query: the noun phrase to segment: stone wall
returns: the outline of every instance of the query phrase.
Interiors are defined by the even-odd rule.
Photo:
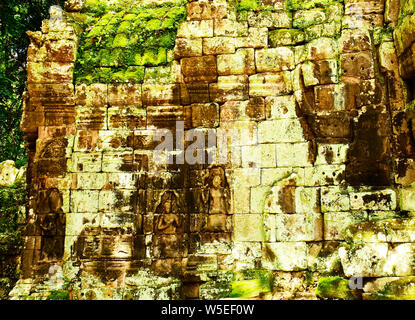
[[[148,1],[108,1],[92,16],[95,1],[67,1],[66,12],[53,8],[41,31],[28,33],[32,41],[28,54],[28,81],[22,128],[25,133],[30,160],[28,177],[30,203],[22,266],[22,278],[11,294],[14,298],[47,297],[52,287],[69,292],[69,298],[122,299],[216,299],[226,297],[253,297],[265,299],[366,298],[414,297],[410,289],[415,273],[413,219],[414,203],[414,139],[412,110],[412,37],[412,1],[383,0],[307,1],[281,0],[241,1],[199,0],[186,3],[187,17],[166,29],[146,21],[147,38],[170,29],[176,37],[174,46],[145,47],[142,52],[131,44],[135,33],[119,33],[123,21],[138,21]],[[121,55],[105,63],[102,57],[89,72],[94,76],[80,72],[88,43],[98,50],[107,37],[102,31],[89,34],[107,18],[105,24],[122,35],[103,51]],[[176,151],[157,154],[159,129],[170,129]],[[353,290],[339,286],[352,277],[363,277],[363,286]],[[124,51],[136,54],[133,61],[121,58]],[[222,133],[233,133],[230,140],[220,139]],[[91,15],[95,24],[84,28]],[[107,22],[118,14],[118,23]],[[161,0],[159,7],[173,5]]]

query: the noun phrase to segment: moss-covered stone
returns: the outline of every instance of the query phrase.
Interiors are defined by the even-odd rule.
[[[361,295],[357,290],[350,289],[349,284],[349,280],[343,278],[338,276],[334,277],[324,277],[320,279],[315,292],[317,297],[324,299],[334,299],[349,300],[353,300],[360,299]]]
[[[258,297],[268,292],[272,292],[272,287],[273,277],[272,273],[261,270],[249,270],[234,274],[234,281],[231,282],[231,286],[232,290],[229,297],[234,298],[247,298]]]
[[[345,1],[341,0],[304,0],[306,1],[300,0],[287,0],[287,9],[290,10],[295,10],[306,9],[306,10],[314,8],[322,7],[326,7],[333,4],[339,3],[343,3]]]
[[[80,36],[80,43],[74,73],[75,83],[90,83],[104,78],[103,82],[124,81],[143,82],[143,73],[141,68],[136,68],[133,72],[128,68],[146,65],[151,66],[164,65],[168,62],[167,53],[174,48],[178,24],[186,18],[187,13],[185,0],[157,3],[144,3],[133,0],[103,1],[87,0],[82,13],[75,15],[67,15],[74,24],[79,25],[83,31]],[[102,72],[97,68],[104,67],[111,67],[110,72]]]
[[[374,292],[369,295],[371,299],[378,300],[415,300],[415,279],[412,277],[404,277],[399,279],[392,281],[388,283],[380,290]]]

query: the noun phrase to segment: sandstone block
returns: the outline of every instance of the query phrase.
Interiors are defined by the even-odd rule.
[[[210,96],[212,100],[218,103],[222,103],[226,101],[235,100],[248,100],[248,75],[232,75],[230,76],[219,76],[217,82],[209,85],[210,92]]]
[[[225,36],[230,37],[247,36],[248,34],[248,24],[243,22],[239,22],[228,19],[224,19],[220,20],[214,20],[214,35],[217,36]]]
[[[295,203],[296,213],[319,213],[320,211],[320,191],[318,188],[302,187],[297,187],[295,191]]]
[[[325,212],[324,215],[324,240],[344,240],[344,232],[348,226],[362,222],[367,221],[368,217],[367,218],[367,213],[363,212]]]
[[[303,129],[299,120],[297,119],[279,119],[277,120],[269,120],[262,122],[258,124],[258,141],[261,143],[266,143],[271,142],[275,143],[290,142],[305,142],[303,133]]]
[[[185,82],[215,82],[217,78],[217,73],[216,56],[204,56],[202,57],[183,58],[181,61],[182,72],[183,72]]]
[[[282,72],[273,74],[269,73],[260,74],[256,74],[249,77],[249,96],[267,96],[284,95],[289,94],[292,90],[291,73],[287,71]]]
[[[235,40],[234,38],[226,37],[221,37],[217,36],[219,37],[207,38],[203,38],[203,54],[208,55],[228,54],[236,52],[235,51]],[[176,42],[176,46],[178,45]]]
[[[325,187],[321,189],[321,212],[342,211],[350,211],[350,201],[348,191],[343,189],[339,187]]]
[[[286,47],[277,47],[279,48],[260,49],[255,51],[255,57],[256,67],[258,72],[273,72],[290,70],[294,69],[294,53],[290,48]]]
[[[310,148],[309,143],[305,142],[300,143],[280,143],[276,144],[277,164],[278,167],[304,167],[311,166],[312,164],[309,159],[311,157],[309,156]]]
[[[195,39],[181,38],[177,38],[175,45],[174,52],[176,60],[177,59],[183,57],[201,56],[202,54],[202,39],[200,38]],[[207,38],[205,39],[209,39],[211,38]]]
[[[133,106],[140,107],[142,104],[142,92],[140,84],[124,83],[118,84],[110,84],[108,87],[108,104],[111,106],[116,106],[120,107],[125,106]]]
[[[279,214],[275,215],[276,223],[275,222],[276,230],[276,240],[285,242],[296,241],[321,241],[323,238],[323,220],[321,214],[309,213],[307,214]]]
[[[292,28],[292,16],[290,12],[286,11],[266,12],[268,11],[260,12],[255,12],[249,11],[247,16],[248,20],[249,27],[256,27],[263,28],[261,27],[272,28]]]
[[[233,54],[226,54],[217,56],[217,67],[219,75],[226,75],[251,74],[255,73],[255,66],[254,49],[239,49]]]
[[[255,146],[245,146],[241,148],[242,156],[242,166],[249,168],[260,168],[275,167],[276,163],[275,144],[262,144]]]
[[[356,210],[396,210],[396,194],[394,190],[387,190],[368,192],[354,192],[350,193],[350,199],[351,209]]]
[[[233,215],[234,221],[234,241],[244,241],[248,242],[257,241],[264,241],[264,231],[263,220],[260,214],[236,214]]]
[[[201,21],[195,20],[197,21],[189,21],[181,22],[179,25],[177,33],[177,37],[180,38],[189,38],[212,37],[213,35],[213,20],[199,20]]]
[[[255,97],[257,98],[252,98],[247,101],[229,101],[224,103],[221,107],[220,115],[221,121],[238,121],[261,120],[265,120],[265,103],[264,99],[260,97]]]
[[[289,96],[266,97],[265,101],[266,107],[266,119],[280,119],[295,118],[297,117],[296,112],[296,102],[294,96]]]
[[[71,208],[71,212],[78,212],[91,213],[98,212],[98,198],[99,191],[91,190],[73,190],[71,193],[71,200],[70,204]]]
[[[281,242],[277,243],[266,243],[263,248],[262,263],[262,267],[268,270],[290,271],[294,271],[303,270],[307,268],[307,247],[305,242]]]

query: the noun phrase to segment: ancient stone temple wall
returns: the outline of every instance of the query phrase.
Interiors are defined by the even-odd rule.
[[[67,292],[72,299],[196,299],[214,299],[232,297],[273,299],[413,297],[409,288],[415,274],[414,253],[414,143],[412,102],[412,21],[415,8],[412,1],[387,0],[303,1],[288,0],[194,1],[71,1],[67,1],[65,12],[54,6],[41,31],[28,33],[31,39],[27,62],[28,80],[22,128],[25,133],[30,161],[28,172],[29,201],[21,279],[11,294],[14,298],[47,297],[53,288]],[[352,290],[343,285],[352,277],[363,278],[363,285]],[[172,148],[158,152],[161,143]]]

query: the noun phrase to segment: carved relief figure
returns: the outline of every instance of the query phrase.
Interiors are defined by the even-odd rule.
[[[176,194],[172,191],[167,191],[162,194],[159,204],[156,207],[155,213],[160,214],[157,220],[156,229],[155,227],[157,233],[174,234],[178,231],[176,230],[181,227],[181,220],[178,214],[179,210],[178,202]]]
[[[61,158],[65,157],[65,149],[67,145],[67,140],[63,138],[57,138],[59,139],[54,139],[46,143],[42,150],[40,154],[40,158]]]
[[[229,212],[229,203],[230,199],[229,188],[226,178],[224,169],[221,167],[212,167],[209,172],[204,178],[204,184],[207,190],[203,195],[203,201],[207,206],[209,214],[225,214]]]
[[[170,259],[175,258],[179,259],[185,255],[184,238],[184,220],[180,213],[181,213],[178,195],[173,191],[165,191],[160,197],[159,201],[155,207],[155,215],[154,230],[155,234],[153,238],[153,257],[157,259]],[[163,261],[157,260],[155,265],[159,265]],[[167,263],[167,260],[163,262]]]
[[[63,203],[62,195],[60,193],[58,189],[54,188],[44,191],[40,191],[37,208],[38,208],[37,225],[40,231],[41,239],[41,255],[40,259],[49,261],[59,259],[63,256],[65,228],[65,215],[62,209]]]

